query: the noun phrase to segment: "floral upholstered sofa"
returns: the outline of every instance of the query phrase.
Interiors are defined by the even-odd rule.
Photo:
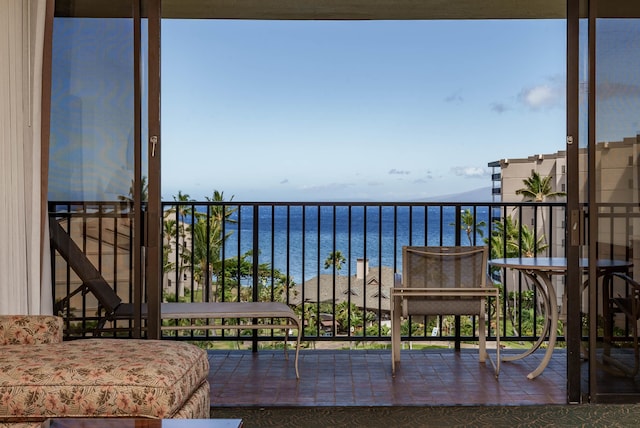
[[[66,417],[208,418],[210,405],[208,377],[209,366],[206,351],[183,342],[127,339],[94,339],[62,341],[63,319],[53,316],[0,316],[0,427],[39,427],[46,418]]]

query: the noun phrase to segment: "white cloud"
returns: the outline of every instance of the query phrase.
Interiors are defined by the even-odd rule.
[[[462,167],[452,167],[451,170],[454,175],[467,178],[483,178],[488,176],[492,173],[488,168],[472,167]]]
[[[518,96],[519,101],[529,108],[537,110],[537,109],[559,107],[563,106],[565,99],[565,87],[562,79],[558,77],[548,79],[548,82],[523,89]]]

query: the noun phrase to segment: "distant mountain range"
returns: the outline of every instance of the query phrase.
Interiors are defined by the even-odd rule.
[[[442,195],[415,200],[415,202],[492,202],[492,187],[484,187],[461,193]]]

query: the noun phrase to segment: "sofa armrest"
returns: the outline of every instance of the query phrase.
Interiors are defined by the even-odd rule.
[[[19,345],[40,344],[57,343],[62,342],[63,336],[63,319],[57,316],[41,315],[5,315],[0,317],[0,345]]]

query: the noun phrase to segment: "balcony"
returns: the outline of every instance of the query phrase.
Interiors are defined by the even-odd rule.
[[[566,402],[566,354],[563,341],[563,277],[555,278],[560,310],[559,344],[544,374],[531,383],[525,376],[542,359],[542,350],[514,363],[504,363],[499,382],[493,381],[491,368],[479,367],[475,347],[477,320],[467,317],[424,317],[405,323],[403,361],[397,378],[391,378],[390,353],[389,289],[393,284],[393,274],[402,271],[401,249],[405,245],[489,245],[492,256],[563,256],[566,215],[564,203],[243,203],[221,202],[164,202],[164,247],[163,300],[168,301],[282,301],[293,307],[305,322],[300,368],[302,381],[296,386],[292,362],[284,360],[280,349],[284,334],[225,329],[201,319],[202,330],[163,333],[165,339],[196,341],[210,349],[212,405],[279,405],[324,405],[328,403],[347,405],[456,404],[558,404]],[[124,301],[132,301],[131,247],[132,215],[128,203],[50,202],[50,216],[63,226]],[[499,302],[503,316],[499,326],[494,325],[488,341],[495,339],[495,328],[499,328],[506,355],[530,346],[540,336],[543,316],[536,290],[517,272],[491,270],[490,276],[506,298]],[[93,337],[98,306],[91,295],[78,295],[66,317],[68,338]],[[79,285],[79,279],[54,252],[55,299],[63,298]],[[121,338],[131,334],[131,323],[118,321],[108,333]],[[508,247],[502,231],[513,228],[518,243],[516,253]],[[248,394],[243,385],[255,384],[258,379],[271,385]],[[420,387],[432,383],[440,386],[426,398]]]

